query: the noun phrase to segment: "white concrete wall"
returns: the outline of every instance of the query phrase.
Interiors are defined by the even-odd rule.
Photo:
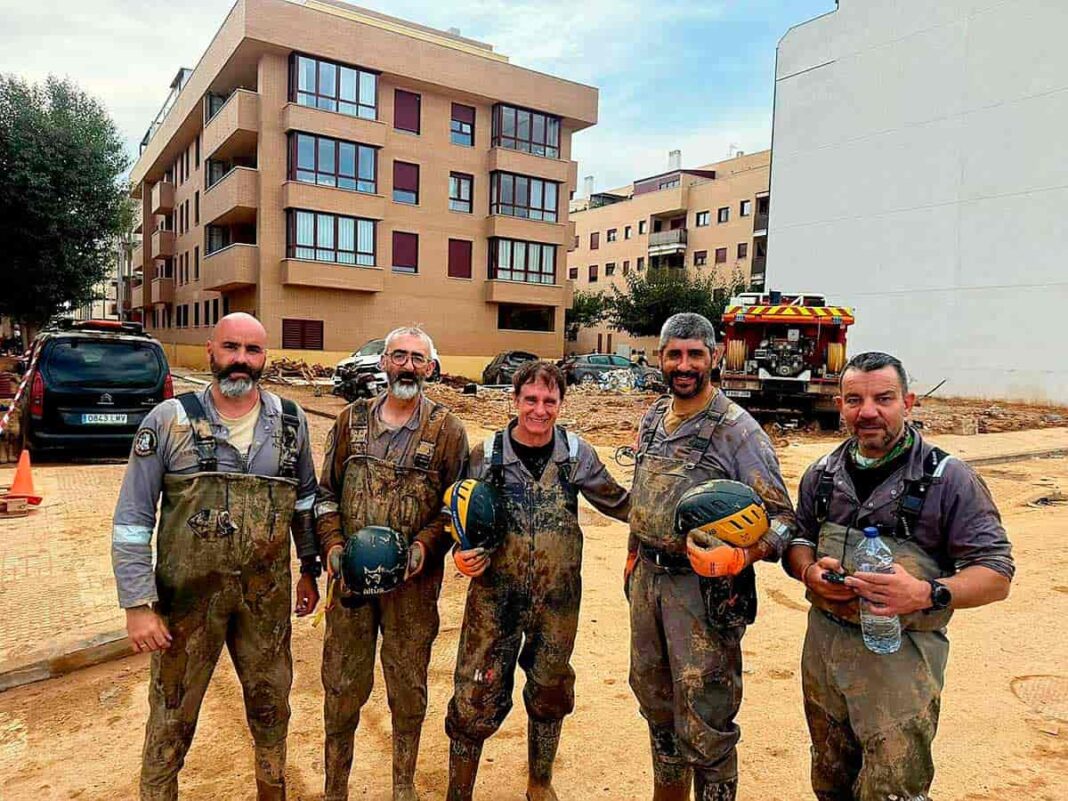
[[[794,28],[779,42],[771,181],[768,287],[825,292],[834,303],[855,306],[858,321],[850,333],[850,353],[879,348],[901,357],[920,389],[949,379],[940,394],[1068,402],[1068,44],[1068,0],[841,0],[839,10]]]

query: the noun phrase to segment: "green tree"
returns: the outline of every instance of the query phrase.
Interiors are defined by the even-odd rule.
[[[76,307],[94,299],[94,286],[108,274],[112,238],[128,233],[131,223],[125,185],[119,180],[129,163],[119,131],[102,105],[70,81],[50,77],[42,84],[32,84],[12,75],[0,75],[0,239],[4,247],[0,268],[0,313],[36,327],[67,305]]]
[[[604,318],[611,327],[637,337],[658,335],[663,324],[671,316],[680,312],[694,312],[704,316],[717,325],[731,296],[744,288],[744,277],[737,269],[728,276],[702,276],[691,270],[672,268],[651,268],[643,273],[630,272],[626,277],[626,288],[612,285],[612,295],[606,299],[607,305]]]
[[[580,329],[595,325],[604,319],[607,309],[607,299],[603,293],[585,292],[580,290],[574,292],[573,299],[571,307],[565,310],[565,324],[566,338],[570,341],[576,340]]]

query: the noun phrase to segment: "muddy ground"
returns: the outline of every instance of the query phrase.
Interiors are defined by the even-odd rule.
[[[939,736],[934,749],[938,771],[933,796],[941,801],[1062,800],[1068,797],[1068,563],[1063,534],[1068,525],[1068,505],[1034,503],[1068,487],[1068,458],[1022,460],[981,469],[999,504],[1014,543],[1019,573],[1008,602],[957,614],[949,628],[952,647]],[[59,679],[0,694],[0,799],[95,799],[121,801],[134,798],[147,701],[148,657],[133,656]],[[629,625],[620,583],[627,528],[582,506],[586,539],[581,623],[573,665],[577,674],[577,709],[565,725],[555,781],[562,799],[647,799],[651,782],[646,731],[627,683]],[[803,719],[798,663],[805,622],[804,593],[775,566],[759,567],[761,613],[744,640],[746,694],[739,719],[742,801],[808,800],[808,738]],[[216,671],[181,781],[183,800],[253,799],[252,761],[239,684],[225,655]],[[319,677],[322,631],[303,619],[294,623],[295,676],[288,776],[291,799],[318,799],[321,791],[322,692]],[[78,544],[82,576],[75,604],[112,605],[105,521],[117,491],[114,466],[79,467],[110,472],[89,497],[56,466],[53,489],[75,514],[64,515],[65,542]],[[443,798],[448,746],[442,723],[450,693],[466,580],[449,569],[441,599],[442,628],[432,658],[430,704],[417,782],[425,800]],[[633,439],[633,424],[651,396],[587,396],[572,394],[562,418],[589,437],[620,479],[629,482],[630,471],[611,462],[613,448]],[[487,743],[476,798],[521,800],[525,783],[525,719],[518,680],[514,710],[497,736]],[[389,719],[380,673],[359,732],[351,790],[353,799],[389,799]],[[1051,430],[939,439],[943,446],[970,457],[1068,446],[1068,429]],[[458,409],[474,443],[507,419],[507,400],[468,399],[442,387],[431,391]],[[832,436],[786,432],[779,451],[787,484],[794,489],[804,468],[835,443]],[[10,534],[0,549],[30,548],[50,532],[41,529]],[[330,420],[312,415],[310,423],[319,463]],[[311,407],[336,411],[341,402],[306,391],[293,392]],[[29,614],[53,588],[42,582],[18,603]],[[50,626],[62,625],[62,598],[50,605]],[[85,625],[85,616],[70,610],[74,627]],[[0,641],[13,631],[0,618]],[[1056,410],[1020,410],[1024,414],[1061,414]],[[967,414],[948,402],[945,412]]]

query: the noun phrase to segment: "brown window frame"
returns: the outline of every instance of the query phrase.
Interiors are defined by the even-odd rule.
[[[554,223],[559,221],[560,183],[543,178],[502,171],[493,171],[490,176],[490,215],[494,214]],[[539,208],[531,205],[535,181],[542,183],[542,204]],[[505,203],[501,200],[506,183],[511,183],[512,203]],[[556,202],[551,206],[547,205],[545,198],[548,185],[552,185]],[[519,194],[519,180],[526,181],[526,190],[521,198]]]
[[[591,283],[598,282],[598,265],[588,265],[588,282]]]
[[[367,144],[299,131],[292,131],[288,137],[287,149],[288,155],[287,176],[288,180],[369,194],[376,194],[378,189],[378,148]],[[311,139],[313,144],[313,169],[303,168],[299,162],[300,154],[300,141],[302,137]],[[341,173],[341,145],[353,146],[354,150],[354,174],[349,175]],[[333,147],[333,171],[321,167],[322,142],[332,143]],[[362,156],[366,156],[370,152],[372,178],[368,180],[361,177]],[[348,181],[352,185],[342,185],[342,181]]]
[[[450,140],[452,144],[473,148],[475,140],[475,127],[477,116],[477,111],[475,107],[457,103],[452,103],[450,113]],[[470,109],[470,114],[470,122],[457,116],[457,109]],[[469,137],[470,141],[464,141],[464,137]]]
[[[616,263],[612,262],[605,263],[605,276],[608,277],[614,276],[616,267]]]
[[[747,217],[752,215],[753,207],[752,199],[742,199],[739,204],[739,217]]]
[[[420,165],[416,163],[406,162],[400,160],[394,159],[393,164],[393,179],[392,198],[394,202],[401,203],[407,205],[419,205]],[[399,189],[397,185],[397,169],[398,165],[415,168],[415,187],[414,191],[410,189]],[[401,193],[414,195],[414,200],[407,200],[404,196],[398,197],[399,192]]]
[[[715,251],[715,264],[722,264],[727,262],[727,253],[728,249],[725,247],[721,248],[717,248]]]
[[[704,211],[700,211],[695,214],[695,227],[706,227],[710,225],[710,211],[706,210]]]
[[[419,234],[415,232],[393,230],[392,235],[391,262],[393,271],[398,273],[411,274],[418,274],[419,258]],[[397,264],[397,245],[398,237],[410,237],[414,239],[415,251],[414,264]]]
[[[447,276],[451,278],[469,279],[473,278],[473,244],[472,240],[451,238],[448,240],[447,261]],[[466,257],[458,256],[459,251],[466,251]],[[459,263],[454,264],[454,254],[459,259]],[[462,263],[466,259],[466,270]]]
[[[282,348],[300,350],[324,350],[324,320],[318,320],[291,318],[282,318]]]
[[[618,239],[618,229],[614,228],[606,230],[606,242],[616,242]]]
[[[743,259],[748,258],[748,242],[741,242],[743,243],[738,243],[736,252],[737,254],[736,259]]]
[[[291,258],[337,265],[344,267],[373,267],[376,262],[377,221],[369,219],[304,209],[286,209],[286,250],[287,258]],[[313,241],[311,245],[297,243],[297,220],[299,214],[311,214],[313,219]],[[353,220],[353,251],[338,248],[340,223],[342,219]],[[320,229],[319,217],[333,218],[331,247],[320,247],[319,237]],[[358,251],[360,239],[359,233],[360,223],[371,223],[371,251]],[[352,261],[341,260],[338,255],[352,253]],[[333,253],[333,259],[319,256],[326,253]],[[311,255],[297,252],[307,250],[314,251]]]
[[[647,224],[645,220],[640,220],[638,223],[638,234],[642,235],[646,234],[647,230]]]
[[[624,227],[624,240],[628,240],[632,238],[632,226],[628,225]]]
[[[724,224],[730,222],[730,206],[719,208],[717,212],[717,224]]]
[[[421,95],[417,93],[395,87],[394,94],[394,115],[393,129],[416,135],[421,135]],[[414,128],[401,125],[398,113],[398,102],[402,95],[408,98],[414,98],[415,110],[414,108],[415,117]]]
[[[497,323],[498,330],[517,331],[525,331],[547,333],[555,331],[556,314],[554,307],[531,304],[503,303],[498,304]],[[546,325],[517,327],[504,324],[508,319],[515,319],[515,315],[528,314],[534,313],[545,319]]]
[[[494,104],[492,116],[492,133],[491,146],[515,150],[542,157],[559,159],[562,128],[561,118],[554,115],[504,103]],[[520,115],[528,115],[528,136],[520,136]],[[542,124],[543,138],[539,140],[534,138],[537,117],[543,118]],[[512,134],[505,133],[505,121],[509,111],[512,113]],[[550,136],[551,122],[555,127],[555,144]]]
[[[625,277],[629,274],[630,270],[630,261],[625,259],[622,263],[622,273]]]
[[[473,190],[474,176],[469,174],[454,172],[450,172],[449,177],[449,210],[464,213],[473,213]],[[463,197],[462,187],[465,181],[467,185],[467,192],[468,196],[466,200]],[[453,191],[454,187],[454,179],[456,182],[456,187],[459,194],[454,195]]]
[[[321,58],[305,53],[294,52],[290,57],[289,92],[289,100],[299,105],[329,111],[363,119],[377,120],[380,73],[374,70]],[[315,62],[315,91],[309,92],[299,88],[300,73],[299,67],[301,58]],[[355,98],[342,100],[340,95],[341,69],[355,70]],[[320,94],[321,82],[320,73],[322,65],[328,65],[335,68],[333,95]],[[374,103],[364,103],[362,81],[362,75],[374,76]],[[342,104],[354,107],[354,111],[341,110]],[[314,102],[304,102],[302,97],[311,98]],[[370,115],[360,112],[370,108]]]
[[[599,232],[590,232],[590,243],[589,250],[595,250],[599,249]]]
[[[636,269],[641,272],[645,266],[645,257],[637,257]]]
[[[569,267],[569,280],[578,280],[579,276],[579,268],[575,267]]]
[[[707,250],[694,251],[694,266],[705,266],[707,263]]]
[[[504,280],[530,284],[555,285],[558,265],[557,245],[526,240],[518,240],[507,238],[494,237],[489,239],[488,256],[488,279],[493,280]],[[523,246],[523,266],[520,270],[516,265],[517,246]],[[537,248],[539,269],[531,269],[531,250]],[[544,255],[547,249],[551,254],[551,271],[545,272]],[[509,266],[501,267],[501,254],[505,252],[507,246]]]

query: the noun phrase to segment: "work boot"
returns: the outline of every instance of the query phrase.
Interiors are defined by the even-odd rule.
[[[482,748],[482,743],[470,744],[454,739],[450,743],[449,780],[446,801],[471,801]]]
[[[286,796],[285,783],[286,743],[283,739],[281,743],[270,746],[255,746],[255,773],[257,789],[257,801],[285,801]]]
[[[338,734],[327,734],[325,742],[324,765],[325,778],[324,793],[324,801],[348,801],[348,784],[353,758],[355,731]]]
[[[695,801],[735,801],[737,790],[737,778],[726,780],[714,780],[699,771],[694,776]]]
[[[653,801],[688,801],[692,782],[692,771],[680,760],[673,728],[655,728],[650,725],[650,738],[654,784],[653,791]]]
[[[528,778],[527,801],[559,801],[552,786],[552,770],[558,747],[562,725],[562,721],[542,721],[528,719]]]
[[[394,731],[392,736],[393,754],[393,801],[419,801],[414,785],[414,777],[420,741],[421,729],[413,732],[402,732]]]

